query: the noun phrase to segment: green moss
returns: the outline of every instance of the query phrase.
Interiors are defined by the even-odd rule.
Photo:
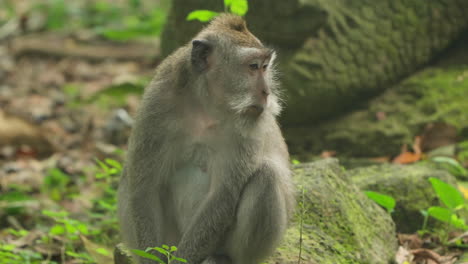
[[[468,126],[468,65],[466,66],[460,66],[456,68],[440,69],[435,68],[427,70],[415,76],[403,83],[403,86],[410,91],[420,95],[421,99],[417,102],[417,106],[427,114],[427,120],[436,121],[442,120],[460,129]]]
[[[342,156],[366,157],[373,156],[386,156],[399,154],[402,144],[412,144],[415,136],[421,133],[424,126],[428,123],[437,121],[450,124],[458,128],[461,133],[468,130],[468,62],[466,66],[460,64],[456,66],[438,67],[429,68],[409,78],[370,102],[366,110],[356,111],[338,119],[325,123],[320,126],[295,128],[285,128],[285,134],[292,153],[298,154],[305,153],[319,153],[324,150],[335,150]],[[376,118],[380,114],[385,116],[380,119]]]

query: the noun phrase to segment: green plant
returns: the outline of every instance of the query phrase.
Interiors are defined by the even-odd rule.
[[[225,12],[229,12],[240,16],[244,16],[247,13],[248,9],[248,1],[246,0],[224,0],[224,8]],[[189,21],[194,20],[198,20],[202,22],[207,22],[214,18],[215,16],[219,15],[219,13],[214,11],[208,10],[195,10],[188,14],[186,19]]]
[[[118,178],[117,176],[121,174],[122,170],[122,165],[119,161],[112,159],[107,158],[104,161],[96,160],[100,168],[100,172],[96,173],[97,185],[102,188],[104,192],[103,196],[96,200],[94,200],[97,209],[106,212],[115,213],[117,208],[116,207],[116,191],[118,182]]]
[[[450,227],[454,227],[459,229],[468,230],[468,227],[465,223],[464,219],[460,218],[458,214],[460,210],[468,208],[466,202],[462,195],[458,190],[458,189],[450,185],[439,179],[431,177],[429,180],[437,196],[442,203],[446,207],[434,206],[427,209],[427,214],[432,217],[447,224],[447,232]]]
[[[122,165],[119,161],[112,159],[106,159],[102,161],[95,159],[98,166],[95,175],[96,180],[94,183],[103,194],[92,200],[93,206],[90,214],[90,223],[100,232],[96,242],[108,244],[112,244],[117,235],[118,226],[117,217],[116,219],[117,203],[116,196],[119,177],[122,171]]]
[[[52,238],[56,237],[60,237],[63,244],[64,250],[62,257],[62,262],[66,261],[65,260],[65,255],[75,259],[79,259],[81,263],[95,263],[92,257],[86,252],[76,252],[77,250],[76,243],[78,243],[81,235],[86,236],[91,235],[95,235],[99,233],[99,231],[95,232],[90,231],[87,223],[74,219],[70,218],[68,211],[60,211],[56,212],[47,210],[42,210],[42,215],[50,218],[54,220],[55,224],[50,228],[47,234],[49,238],[44,238],[45,242],[49,242]]]
[[[64,22],[66,19],[68,14],[68,10],[66,5],[65,0],[49,0],[48,2],[47,17],[46,24],[47,28],[54,30],[59,29],[60,29],[64,26]]]
[[[457,158],[459,161],[465,164],[468,164],[468,141],[462,141],[464,142],[460,142],[457,146],[458,149]]]
[[[38,264],[43,263],[43,258],[41,254],[37,252],[35,252],[28,250],[19,250],[16,245],[10,244],[6,244],[0,241],[0,264]],[[48,264],[54,264],[57,262],[51,262]]]
[[[6,242],[0,242],[0,264],[36,264],[43,263],[43,256],[39,253],[28,249],[24,249],[14,244],[4,243]],[[24,239],[29,233],[29,231],[23,229],[19,230],[16,230],[12,228],[5,229],[5,234],[9,234],[19,239]],[[57,262],[46,262],[49,264],[54,264]]]
[[[28,203],[33,203],[34,199],[28,195],[21,191],[14,190],[10,190],[2,194],[0,194],[0,209],[4,210],[8,215],[15,215],[23,213],[24,206]]]
[[[54,169],[49,170],[47,174],[41,187],[43,193],[48,193],[50,198],[55,201],[61,200],[67,194],[69,194],[67,187],[70,182],[70,176],[66,174],[57,168],[52,168]]]
[[[135,254],[141,257],[153,260],[159,263],[165,264],[165,263],[169,264],[176,260],[184,263],[188,262],[184,259],[176,257],[173,253],[177,251],[177,247],[173,246],[170,247],[166,245],[162,245],[161,247],[148,247],[145,251],[136,249],[132,249],[131,251]],[[149,253],[151,251],[156,251],[160,253],[166,257],[167,262],[164,261],[159,258],[153,254]]]
[[[297,159],[292,159],[291,161],[293,165],[298,165],[302,163]]]
[[[394,198],[390,196],[379,193],[372,191],[365,191],[364,193],[371,199],[381,206],[385,208],[389,213],[392,213],[394,210],[396,203]]]
[[[42,215],[52,218],[56,223],[56,224],[52,226],[49,230],[48,234],[51,236],[66,235],[64,236],[71,240],[75,240],[79,239],[79,234],[86,235],[90,234],[87,224],[83,222],[73,219],[69,218],[69,213],[65,211],[54,212],[47,210],[43,210]]]
[[[468,177],[468,170],[463,167],[458,161],[452,158],[448,157],[435,157],[431,159],[431,160],[444,168],[448,171],[453,175],[459,178],[464,178]]]
[[[147,36],[154,36],[159,35],[165,22],[168,5],[165,1],[154,3],[149,5],[145,5],[139,0],[132,0],[122,1],[116,4],[109,1],[98,0],[96,1],[89,1],[84,6],[72,1],[58,0],[48,0],[36,6],[36,9],[45,14],[46,18],[45,28],[51,30],[72,30],[84,28],[88,28],[100,35],[108,39],[120,41],[124,41],[135,38]]]

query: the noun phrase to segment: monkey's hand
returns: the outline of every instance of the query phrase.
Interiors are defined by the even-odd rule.
[[[220,187],[208,196],[202,204],[200,209],[191,222],[183,235],[180,243],[178,246],[177,256],[185,259],[190,263],[200,263],[205,259],[209,262],[209,257],[214,253],[222,238],[232,223],[235,216],[236,207],[238,199],[238,195],[234,193],[226,187]]]

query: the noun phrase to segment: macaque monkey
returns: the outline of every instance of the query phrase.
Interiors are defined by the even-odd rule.
[[[274,67],[275,52],[265,46],[250,32],[241,18],[233,15],[224,14],[217,17],[186,45],[180,48],[159,65],[154,78],[145,91],[129,142],[128,154],[119,188],[118,206],[123,239],[129,248],[144,249],[164,244],[177,246],[178,250],[175,255],[193,264],[218,264],[222,263],[239,264],[257,264],[274,252],[286,228],[294,206],[294,189],[292,184],[288,151],[275,117],[280,113],[279,94]],[[152,263],[152,261],[138,258],[139,263]]]

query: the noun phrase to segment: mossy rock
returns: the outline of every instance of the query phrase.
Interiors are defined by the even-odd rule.
[[[441,205],[428,179],[434,177],[456,186],[456,179],[450,174],[444,170],[437,170],[431,164],[417,163],[419,164],[407,165],[385,164],[353,169],[346,172],[347,176],[364,191],[370,190],[391,196],[396,200],[396,204],[395,211],[391,214],[398,232],[405,233],[413,233],[422,228],[424,218],[419,210],[425,210],[431,206],[437,205]],[[434,227],[435,221],[429,222],[429,227]]]
[[[120,243],[114,247],[114,263],[117,264],[135,264],[135,262],[134,262],[131,254],[129,249],[122,243]]]
[[[303,213],[300,204],[296,210],[296,215],[292,224],[286,234],[283,242],[275,254],[267,263],[298,263],[299,248],[302,248],[302,263],[333,264],[391,263],[396,251],[397,244],[394,224],[389,214],[364,195],[345,175],[343,170],[339,165],[336,159],[329,159],[300,165],[295,168],[294,181],[299,188],[298,203],[304,205],[305,214]],[[301,217],[302,219],[302,247],[300,243]],[[302,188],[304,194],[302,199]]]
[[[319,153],[325,150],[332,150],[337,151],[338,155],[349,157],[364,157],[391,156],[399,153],[403,144],[412,145],[415,135],[420,135],[428,123],[442,123],[455,127],[460,139],[468,138],[468,54],[465,44],[468,37],[447,53],[447,57],[433,65],[401,82],[399,85],[387,90],[381,95],[369,101],[364,109],[355,111],[336,119],[324,123],[311,126],[295,127],[285,127],[284,132],[291,152],[295,154],[312,153]]]

